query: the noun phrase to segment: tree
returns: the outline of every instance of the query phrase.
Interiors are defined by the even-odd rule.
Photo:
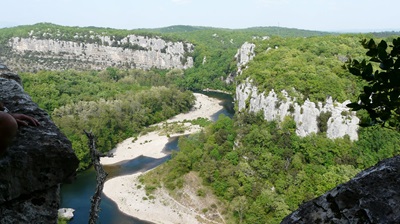
[[[239,223],[242,223],[243,221],[244,216],[247,210],[249,205],[248,204],[247,200],[245,196],[240,196],[236,197],[232,200],[231,205],[232,209],[238,214],[239,218]]]
[[[367,41],[365,39],[361,42],[364,48],[368,50],[366,54],[370,58],[368,63],[365,59],[362,61],[352,60],[346,65],[351,74],[355,75],[368,82],[363,91],[359,96],[359,102],[354,102],[346,105],[356,111],[364,109],[368,112],[371,122],[365,125],[371,125],[379,123],[383,126],[389,126],[395,128],[398,132],[400,128],[400,60],[398,60],[400,55],[400,36],[396,39],[393,39],[393,44],[388,46],[387,42],[383,40],[377,45],[373,39]]]

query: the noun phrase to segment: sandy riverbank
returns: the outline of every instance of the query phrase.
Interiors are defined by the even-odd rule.
[[[159,223],[199,223],[197,217],[202,215],[180,204],[163,191],[161,191],[156,195],[154,200],[142,200],[147,197],[143,188],[138,188],[139,184],[138,177],[141,173],[137,173],[132,175],[120,176],[106,181],[103,192],[105,195],[117,203],[120,210],[125,213],[143,220]],[[166,156],[162,151],[164,147],[168,142],[168,137],[162,135],[157,131],[138,137],[134,142],[132,137],[125,140],[119,144],[112,150],[114,157],[101,159],[101,164],[114,164],[123,161],[130,160],[142,155],[147,157],[160,158]],[[196,103],[194,107],[190,112],[178,115],[168,120],[167,123],[176,122],[182,122],[185,120],[193,120],[201,117],[210,119],[212,115],[222,109],[219,100],[208,97],[202,94],[195,93],[196,99]],[[177,134],[171,134],[170,137],[174,136],[193,133],[202,130],[199,126],[194,125],[184,124],[191,127],[183,133]]]

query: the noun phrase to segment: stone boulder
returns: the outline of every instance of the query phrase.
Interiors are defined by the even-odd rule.
[[[58,217],[68,220],[71,220],[74,216],[73,212],[75,211],[74,209],[70,208],[60,208],[58,211]]]
[[[37,127],[29,126],[19,128],[17,135],[8,149],[5,155],[0,156],[0,223],[57,223],[58,210],[60,201],[59,190],[60,183],[70,179],[74,176],[79,162],[72,149],[70,141],[62,134],[50,119],[47,113],[38,107],[32,100],[28,94],[24,92],[18,75],[8,70],[6,66],[0,66],[0,99],[10,111],[12,113],[21,113],[34,117],[40,122],[41,126]]]
[[[298,210],[286,217],[281,224],[302,223],[306,224],[313,223],[336,223],[340,224],[369,223],[395,224],[400,223],[400,155],[396,157],[384,160],[380,162],[375,166],[361,172],[348,182],[338,186],[330,191],[319,197],[301,205]]]

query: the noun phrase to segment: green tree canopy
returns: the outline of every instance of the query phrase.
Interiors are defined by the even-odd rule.
[[[360,61],[356,60],[350,61],[347,66],[348,70],[354,75],[364,80],[368,83],[364,88],[362,92],[359,96],[359,101],[348,104],[349,107],[356,111],[358,110],[365,109],[368,113],[371,120],[365,125],[369,125],[378,123],[392,127],[399,131],[400,127],[400,69],[400,60],[398,60],[400,53],[400,37],[392,40],[392,45],[388,45],[386,41],[382,40],[378,45],[372,38],[368,41],[364,39],[362,42],[362,46],[369,51],[365,54],[370,58],[368,62],[365,60]]]

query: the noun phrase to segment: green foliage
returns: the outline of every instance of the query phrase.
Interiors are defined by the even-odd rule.
[[[225,203],[230,205],[228,215],[235,219],[237,223],[278,223],[287,215],[302,203],[318,196],[333,188],[339,184],[347,181],[362,169],[372,165],[382,159],[390,157],[399,153],[400,134],[395,131],[378,127],[361,129],[359,135],[360,141],[352,142],[348,137],[334,140],[326,138],[323,134],[316,134],[302,138],[295,134],[296,126],[292,117],[286,117],[282,123],[268,122],[263,119],[262,114],[240,113],[232,120],[222,115],[217,122],[207,127],[204,132],[187,137],[180,138],[179,143],[180,151],[174,154],[172,159],[155,171],[159,173],[159,181],[164,182],[169,189],[176,189],[180,187],[178,180],[185,174],[191,171],[199,172],[205,185],[212,187],[216,195]]]
[[[68,224],[69,222],[70,221],[64,218],[60,218],[60,216],[57,221],[58,224]]]
[[[191,92],[182,92],[174,88],[167,88],[160,85],[164,84],[169,85],[170,80],[152,71],[131,70],[125,71],[113,68],[109,68],[103,71],[90,71],[86,72],[70,71],[44,71],[34,74],[25,73],[21,75],[26,90],[38,104],[48,112],[56,124],[72,143],[73,148],[80,161],[80,169],[85,169],[91,164],[87,146],[87,139],[82,130],[91,130],[97,138],[98,149],[103,152],[109,151],[119,142],[129,137],[139,134],[144,127],[162,121],[179,113],[188,111],[194,103],[195,98]],[[151,88],[149,86],[160,86]]]
[[[23,81],[24,88],[37,103],[50,114],[56,108],[71,103],[76,103],[80,101],[93,101],[101,99],[105,99],[109,100],[113,99],[122,93],[129,91],[138,91],[148,89],[152,86],[173,86],[177,77],[175,75],[163,76],[157,71],[152,70],[146,71],[134,69],[130,70],[119,70],[111,67],[101,71],[77,71],[73,70],[61,71],[40,71],[36,73],[21,73],[20,75]]]
[[[329,118],[333,115],[332,114],[329,110],[329,112],[321,112],[319,116],[317,118],[317,123],[318,121],[317,127],[318,125],[319,132],[323,133],[327,131],[328,128],[327,127],[328,122]]]
[[[276,93],[286,90],[292,97],[296,97],[298,102],[302,102],[307,98],[314,102],[319,101],[324,101],[329,95],[340,102],[350,99],[355,99],[363,83],[359,83],[356,78],[349,75],[347,71],[343,68],[343,63],[350,57],[358,57],[362,56],[362,50],[357,41],[364,36],[346,35],[339,35],[337,36],[330,36],[286,38],[273,37],[268,40],[259,41],[255,41],[256,47],[256,55],[244,72],[242,76],[238,77],[239,81],[243,81],[249,77],[258,88],[261,93],[264,90],[268,92],[273,89]]]
[[[195,120],[190,120],[189,122],[194,125],[198,125],[202,127],[205,127],[213,123],[210,120],[206,118],[202,118],[200,117]]]
[[[98,149],[103,152],[109,151],[118,143],[127,138],[139,133],[143,127],[160,122],[179,113],[188,111],[194,103],[194,96],[189,92],[181,92],[175,89],[169,89],[165,87],[154,87],[148,90],[137,92],[129,92],[120,95],[114,100],[81,101],[63,106],[54,110],[52,114],[53,120],[72,142],[74,149],[81,161],[80,168],[86,168],[90,162],[86,145],[86,139],[81,130],[92,130],[96,137]]]
[[[71,27],[63,26],[47,23],[39,23],[34,25],[22,26],[11,28],[0,29],[0,54],[8,59],[10,58],[13,52],[8,44],[9,39],[13,37],[19,37],[24,38],[33,36],[38,39],[55,39],[63,41],[71,41],[84,44],[90,44],[95,43],[101,45],[104,43],[99,36],[108,36],[113,42],[111,47],[119,47],[137,50],[145,50],[137,45],[127,43],[125,44],[118,42],[127,36],[132,34],[150,37],[159,37],[167,41],[176,41],[189,42],[195,45],[193,52],[188,54],[181,58],[182,62],[186,61],[188,56],[192,56],[194,60],[194,67],[184,71],[184,76],[177,82],[181,88],[196,90],[201,90],[206,88],[226,90],[234,90],[233,85],[227,85],[223,79],[236,71],[236,64],[234,57],[239,47],[246,41],[250,41],[255,38],[260,39],[266,36],[276,35],[288,37],[291,36],[299,36],[303,37],[307,36],[326,35],[329,33],[274,27],[258,27],[238,30],[207,27],[175,26],[157,29],[120,30],[107,28],[89,27]],[[15,58],[20,66],[27,60],[33,60],[34,56],[34,51],[27,55],[31,58]],[[50,59],[41,58],[49,61],[44,64],[50,66],[54,62]]]
[[[369,83],[363,88],[363,92],[359,96],[360,102],[354,102],[347,105],[355,111],[363,109],[367,111],[372,121],[369,125],[377,123],[393,127],[397,130],[400,130],[400,89],[399,85],[400,81],[400,62],[399,58],[400,54],[400,37],[392,40],[392,45],[389,46],[385,40],[381,40],[379,44],[376,44],[372,38],[368,42],[365,38],[362,42],[362,46],[369,51],[365,52],[369,59],[368,64],[365,59],[360,62],[357,60],[353,60],[348,63],[347,67],[350,73]]]
[[[97,43],[97,39],[89,38],[92,33],[111,36],[117,41],[132,33],[151,36],[159,36],[170,41],[185,40],[194,44],[194,67],[186,70],[156,70],[146,71],[109,68],[103,71],[74,71],[56,72],[42,71],[35,74],[23,73],[22,76],[26,90],[38,104],[50,114],[56,123],[72,142],[73,147],[80,160],[82,169],[89,165],[86,142],[86,138],[82,133],[83,128],[91,130],[96,134],[101,151],[107,151],[120,141],[137,134],[146,126],[163,120],[180,112],[187,111],[193,104],[193,95],[189,92],[181,92],[173,87],[177,86],[182,89],[202,89],[207,88],[233,90],[233,86],[225,84],[223,79],[236,70],[236,64],[233,58],[238,48],[246,41],[253,41],[257,44],[255,57],[238,81],[251,77],[261,91],[274,89],[276,93],[285,89],[300,102],[308,98],[313,101],[325,100],[328,95],[339,101],[350,99],[355,101],[365,83],[350,75],[341,65],[350,58],[354,58],[350,73],[358,75],[368,74],[378,67],[364,62],[363,50],[357,41],[372,35],[328,35],[322,33],[272,27],[235,30],[201,27],[177,26],[151,30],[147,29],[132,31],[90,27],[83,28],[58,26],[51,24],[39,24],[0,30],[1,51],[7,53],[7,40],[13,36],[26,37],[29,32],[41,38],[51,38],[42,32],[53,34],[63,33],[60,39]],[[204,131],[187,137],[181,137],[179,143],[180,151],[172,153],[172,159],[147,174],[155,177],[150,183],[146,177],[146,189],[149,194],[163,183],[168,189],[180,189],[183,185],[183,175],[191,171],[198,172],[207,186],[226,204],[231,204],[226,214],[237,223],[279,223],[281,219],[305,201],[309,200],[346,181],[361,170],[374,164],[383,159],[399,154],[400,134],[393,130],[376,127],[360,128],[359,141],[353,142],[347,137],[334,140],[328,139],[321,133],[301,138],[295,134],[296,126],[292,117],[286,117],[282,123],[265,121],[261,112],[256,114],[242,112],[231,119],[222,115],[216,123],[210,124],[204,120],[191,121],[206,127]],[[388,74],[399,73],[397,57],[399,40],[395,39],[391,48],[383,43],[363,42],[370,51],[367,56],[383,65],[380,71],[374,75],[393,87],[389,90],[381,90],[386,85],[379,85],[376,89],[390,95],[382,101],[398,100],[397,89],[394,85],[399,81]],[[321,114],[320,123],[330,118],[330,114]],[[397,119],[397,111],[393,109],[390,113]],[[363,92],[371,93],[371,87],[366,87]],[[197,192],[200,197],[204,194],[201,187]],[[376,115],[375,120],[387,121]],[[139,48],[128,44],[125,48]],[[324,132],[326,127],[320,126],[320,132]],[[147,200],[153,196],[149,195],[142,200]],[[271,37],[262,41],[264,36]],[[144,185],[144,178],[139,178]]]

